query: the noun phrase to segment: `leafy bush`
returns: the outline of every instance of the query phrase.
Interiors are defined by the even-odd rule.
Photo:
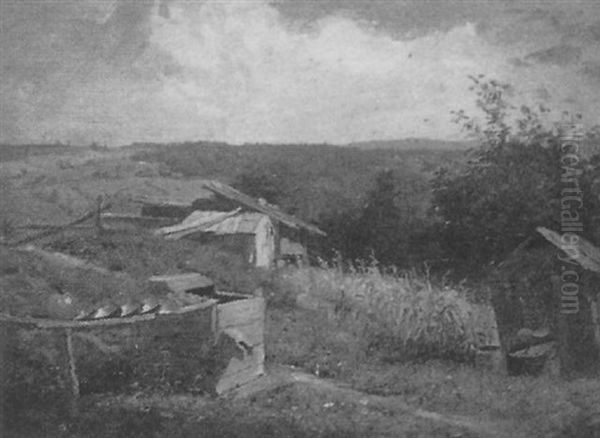
[[[598,158],[588,158],[584,152],[590,137],[577,160],[564,160],[566,152],[561,148],[560,139],[550,127],[544,126],[542,119],[549,110],[542,106],[535,110],[525,106],[517,110],[507,97],[511,87],[507,84],[479,77],[472,79],[477,105],[485,117],[482,121],[461,111],[454,112],[456,122],[469,134],[477,138],[480,146],[470,152],[468,164],[459,169],[440,168],[433,182],[433,207],[444,223],[437,236],[454,268],[462,268],[466,271],[482,271],[490,262],[500,262],[518,245],[533,234],[538,226],[559,229],[565,194],[566,182],[576,179],[577,188],[584,201],[577,218],[583,223],[584,235],[594,240],[597,227],[596,211],[599,207],[597,192]]]

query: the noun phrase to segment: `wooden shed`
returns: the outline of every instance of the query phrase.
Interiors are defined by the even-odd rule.
[[[172,189],[157,191],[154,195],[145,191],[142,196],[134,197],[135,201],[141,204],[140,224],[162,224],[163,229],[157,233],[173,238],[192,237],[202,240],[201,235],[219,236],[219,239],[235,248],[244,247],[247,260],[258,266],[271,266],[282,260],[308,260],[310,236],[325,236],[324,232],[317,227],[282,211],[278,207],[253,198],[228,185],[216,181],[198,180],[181,181],[167,184]],[[129,216],[106,215],[103,217],[112,222],[131,222],[136,221]],[[288,249],[293,249],[292,253],[286,253]]]
[[[196,211],[186,218],[179,224],[158,229],[156,233],[168,239],[178,239],[183,238],[196,240],[202,242],[217,242],[222,246],[233,251],[238,254],[242,254],[245,260],[251,265],[268,268],[273,265],[275,258],[275,235],[274,226],[269,216],[261,213],[251,212],[243,212],[239,209],[230,212]]]

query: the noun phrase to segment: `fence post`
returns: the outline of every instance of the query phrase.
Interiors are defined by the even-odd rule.
[[[63,346],[61,355],[64,359],[61,364],[62,373],[66,396],[66,402],[69,416],[73,417],[78,415],[79,383],[77,374],[75,358],[72,337],[72,329],[67,327],[64,331],[64,338],[59,341]]]

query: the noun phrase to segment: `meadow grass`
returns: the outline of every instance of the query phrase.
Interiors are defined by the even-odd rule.
[[[467,299],[467,290],[435,285],[426,274],[420,276],[415,272],[384,272],[375,265],[371,264],[344,270],[337,266],[308,267],[281,271],[278,277],[278,290],[300,306],[323,310],[331,320],[351,328],[354,333],[359,333],[363,341],[371,345],[385,345],[390,355],[413,359],[438,357],[467,358],[477,341],[473,323],[476,309]]]
[[[364,392],[386,396],[399,396],[411,405],[432,411],[462,415],[502,425],[516,432],[514,436],[569,438],[599,436],[600,400],[600,381],[592,378],[570,381],[551,376],[509,376],[505,373],[475,368],[469,360],[469,349],[476,341],[472,326],[475,305],[470,298],[474,293],[461,286],[453,287],[436,284],[426,275],[419,275],[414,272],[383,272],[374,265],[345,269],[334,266],[290,268],[279,271],[269,300],[266,342],[269,361],[297,366],[323,377],[337,378]]]

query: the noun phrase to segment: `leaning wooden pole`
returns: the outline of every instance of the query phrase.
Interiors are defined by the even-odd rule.
[[[79,389],[79,380],[78,380],[72,336],[72,329],[68,327],[65,331],[66,350],[67,362],[67,369],[65,374],[67,382],[68,404],[69,415],[73,417],[78,415]]]
[[[96,234],[99,237],[102,232],[102,228],[103,230],[102,222],[103,198],[100,194],[97,198],[97,203],[95,220]]]
[[[12,246],[16,246],[21,245],[35,241],[58,233],[72,226],[77,225],[93,218],[101,212],[111,208],[111,204],[109,203],[99,208],[95,208],[84,215],[73,221],[61,226],[43,231],[23,238],[14,242],[10,242],[8,245]]]

